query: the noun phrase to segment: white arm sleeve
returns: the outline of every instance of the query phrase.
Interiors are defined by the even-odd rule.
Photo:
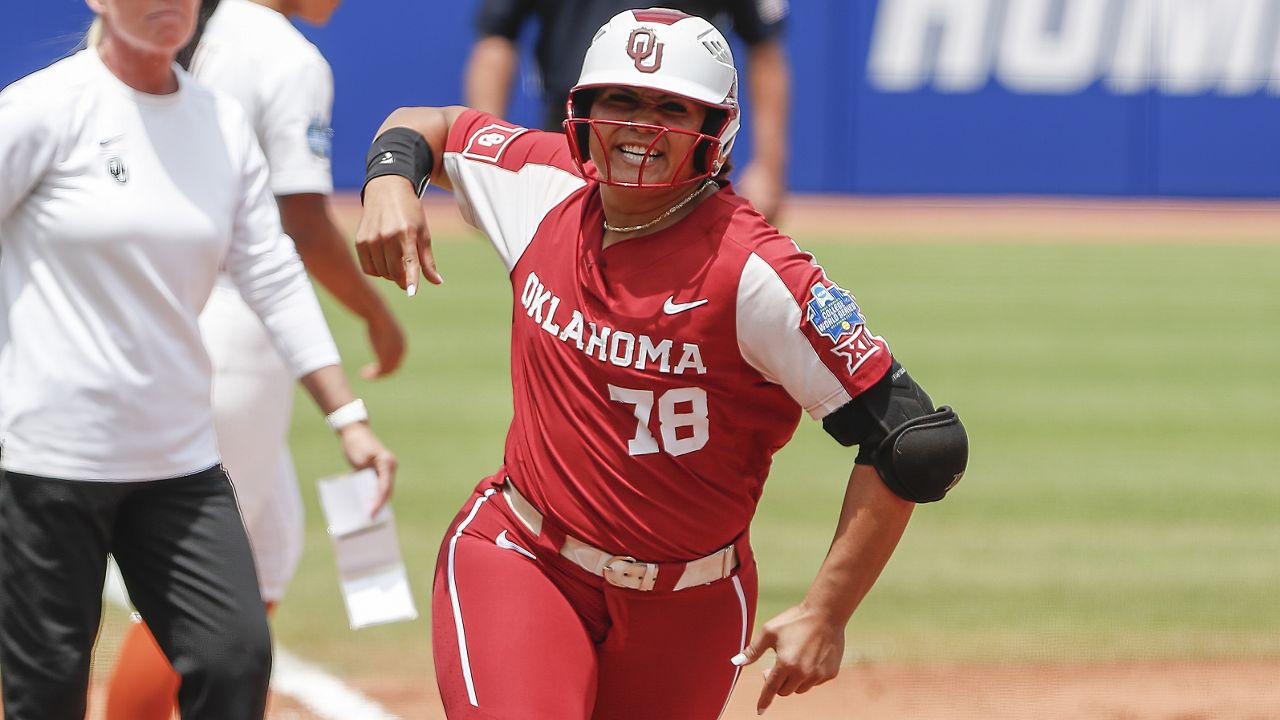
[[[458,118],[451,129],[442,165],[453,186],[453,191],[463,218],[486,234],[510,273],[514,268],[547,214],[586,182],[573,171],[563,134],[532,131],[475,111],[467,111]]]
[[[815,419],[820,419],[851,400],[851,395],[839,378],[820,358],[819,354],[801,329],[802,311],[788,285],[771,265],[754,253],[747,261],[740,281],[737,305],[739,345],[743,358],[768,380],[780,385]]]
[[[265,159],[245,122],[242,185],[225,267],[246,302],[262,320],[280,353],[296,377],[301,377],[319,368],[340,363],[338,353],[317,299],[292,242],[282,231],[276,204],[268,186],[268,173]]]
[[[330,66],[317,54],[306,54],[295,64],[279,69],[278,80],[265,92],[264,103],[257,133],[270,170],[271,191],[276,196],[307,193],[331,194],[333,189],[331,167],[331,119],[333,96],[333,80]]]
[[[6,218],[28,195],[51,165],[58,149],[57,143],[49,124],[52,118],[46,104],[30,89],[29,84],[19,81],[0,93],[0,220]]]
[[[562,169],[543,165],[527,165],[514,172],[496,166],[462,161],[457,154],[446,154],[445,166],[454,185],[454,193],[464,219],[484,232],[494,246],[509,272],[513,270],[548,212],[585,183],[582,179]]]

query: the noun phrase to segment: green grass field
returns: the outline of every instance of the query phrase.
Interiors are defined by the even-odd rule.
[[[1280,311],[1280,244],[1233,244],[1229,238],[1197,245],[1040,243],[1032,245],[930,242],[843,245],[833,239],[802,239],[835,278],[856,293],[871,325],[939,402],[955,405],[967,423],[972,447],[968,476],[945,502],[919,508],[896,555],[850,627],[850,660],[1043,662],[1173,658],[1280,658]],[[344,470],[336,445],[309,401],[298,400],[292,445],[309,507],[308,543],[301,569],[274,623],[281,643],[343,675],[401,674],[419,676],[429,664],[429,584],[443,528],[479,478],[497,468],[510,411],[507,355],[511,294],[500,263],[481,237],[437,239],[437,258],[448,283],[407,299],[389,284],[384,288],[410,332],[410,356],[399,374],[377,383],[353,381],[372,409],[376,429],[402,460],[395,505],[403,548],[423,620],[354,632],[347,630],[331,553],[315,500],[313,479]],[[852,456],[808,420],[777,460],[752,532],[762,571],[761,614],[766,618],[800,599],[828,545]],[[324,298],[351,372],[368,357],[360,328]]]

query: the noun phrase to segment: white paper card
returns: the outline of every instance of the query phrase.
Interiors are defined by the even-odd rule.
[[[404,620],[412,620],[418,617],[403,564],[384,572],[342,582],[342,586],[351,628],[355,629]]]
[[[377,492],[377,477],[371,469],[350,474],[323,478],[318,483],[321,503],[334,547],[340,582],[351,628],[356,629],[373,625],[417,618],[418,614],[413,600],[399,548],[395,520],[388,504],[374,517],[368,516]]]
[[[351,473],[323,478],[318,481],[320,500],[327,521],[329,535],[339,537],[368,528],[385,521],[391,517],[390,504],[384,506],[375,517],[369,515],[377,497],[378,489],[376,472],[370,468]]]

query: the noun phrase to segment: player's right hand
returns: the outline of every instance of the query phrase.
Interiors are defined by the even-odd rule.
[[[362,270],[369,275],[390,279],[412,296],[417,292],[420,271],[430,283],[440,285],[443,280],[436,268],[424,209],[408,179],[392,174],[371,179],[364,189],[364,208],[356,235],[356,250]]]

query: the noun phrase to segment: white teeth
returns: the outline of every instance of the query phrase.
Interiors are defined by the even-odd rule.
[[[661,154],[656,151],[649,151],[646,146],[630,145],[619,146],[619,150],[629,155],[644,156],[646,155],[651,158],[656,158]]]

